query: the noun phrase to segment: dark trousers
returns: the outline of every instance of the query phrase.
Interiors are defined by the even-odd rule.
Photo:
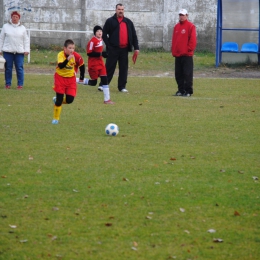
[[[191,56],[183,56],[179,57],[175,57],[175,77],[178,87],[178,91],[184,94],[185,93],[193,94],[193,57]]]
[[[128,48],[116,48],[110,47],[109,49],[108,56],[106,60],[106,66],[108,83],[109,85],[112,79],[116,68],[117,62],[118,62],[119,73],[118,82],[118,90],[120,91],[126,87],[128,72]]]
[[[6,85],[11,86],[12,82],[12,78],[13,64],[15,65],[17,80],[17,86],[23,86],[24,84],[24,70],[23,66],[24,62],[24,53],[17,53],[3,52],[3,57],[4,57],[6,61],[5,66],[5,77]]]

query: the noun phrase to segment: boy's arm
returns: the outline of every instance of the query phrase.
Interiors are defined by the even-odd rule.
[[[69,61],[70,60],[75,58],[73,53],[72,53],[67,57],[63,55],[65,54],[62,52],[61,51],[58,55],[58,67],[61,69],[65,68],[67,64]],[[65,60],[63,60],[64,58],[65,57]]]
[[[67,59],[65,59],[62,63],[58,63],[58,67],[61,69],[65,68],[69,60]]]
[[[88,55],[86,56],[91,57],[98,57],[102,56],[102,52],[90,52],[86,54]]]
[[[85,64],[83,64],[83,65],[79,67],[80,73],[80,79],[78,80],[83,81],[84,80],[85,70]]]
[[[102,55],[103,58],[107,58],[108,56],[107,52],[90,52],[92,53],[87,53],[87,56],[90,57],[101,57]]]

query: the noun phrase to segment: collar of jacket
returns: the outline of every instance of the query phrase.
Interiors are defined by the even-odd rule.
[[[118,21],[118,19],[116,13],[115,13],[113,17],[114,18]],[[126,22],[125,16],[124,15],[122,21]]]
[[[21,22],[19,20],[18,24],[13,24],[11,18],[8,23],[14,27],[16,27],[21,26]]]

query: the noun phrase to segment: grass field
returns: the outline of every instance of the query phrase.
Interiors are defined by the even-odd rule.
[[[28,74],[25,79],[26,83],[23,91],[0,89],[0,113],[1,117],[0,158],[0,260],[65,259],[117,260],[128,259],[163,259],[226,259],[243,260],[260,258],[260,205],[259,182],[260,152],[259,140],[260,124],[260,79],[222,79],[198,78],[194,80],[195,95],[189,98],[171,96],[177,89],[173,78],[130,77],[128,84],[129,94],[117,92],[115,78],[111,85],[111,99],[116,102],[115,106],[102,104],[103,94],[97,91],[97,87],[79,86],[77,96],[73,104],[63,106],[59,125],[52,125],[53,105],[52,75],[36,75]],[[105,126],[112,122],[118,124],[120,131],[118,137],[105,136]],[[0,73],[0,81],[4,82],[4,76]],[[209,229],[214,229],[216,233],[209,233]]]
[[[129,55],[130,63],[129,61],[130,70],[145,72],[148,72],[150,75],[150,72],[163,71],[167,71],[171,70],[174,65],[174,60],[170,52],[160,50],[154,51],[145,50],[141,50],[136,63],[133,67],[131,60],[131,54]],[[55,48],[51,49],[42,49],[44,50],[34,48],[31,52],[30,57],[30,64],[27,64],[28,59],[26,58],[25,68],[30,68],[34,67],[43,68],[55,68],[57,56],[58,51],[62,50],[62,47],[55,46]],[[194,57],[194,61],[196,65],[194,69],[195,71],[207,69],[215,69],[215,56],[213,53],[205,52],[196,52]],[[75,49],[80,53],[87,63],[87,57],[84,49],[79,49]],[[240,67],[237,64],[236,67]]]

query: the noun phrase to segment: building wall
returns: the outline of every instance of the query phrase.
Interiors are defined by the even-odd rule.
[[[85,33],[43,32],[35,32],[31,31],[31,43],[44,46],[55,45],[60,45],[68,38],[72,38],[79,46],[84,47],[89,38],[92,36],[92,30],[95,25],[103,25],[106,19],[115,13],[115,6],[119,1],[111,0],[106,1],[102,0],[69,0],[4,0],[0,0],[0,10],[2,10],[0,16],[0,27],[9,20],[11,11],[19,10],[23,16],[21,20],[27,29],[50,30],[81,31],[86,31]],[[198,44],[197,49],[202,50],[208,50],[214,52],[215,47],[217,0],[127,0],[121,1],[125,7],[125,16],[129,18],[134,22],[138,36],[139,42],[141,48],[164,48],[166,51],[170,49],[173,26],[178,22],[178,10],[185,7],[189,12],[189,20],[193,22],[197,28],[197,32]]]

